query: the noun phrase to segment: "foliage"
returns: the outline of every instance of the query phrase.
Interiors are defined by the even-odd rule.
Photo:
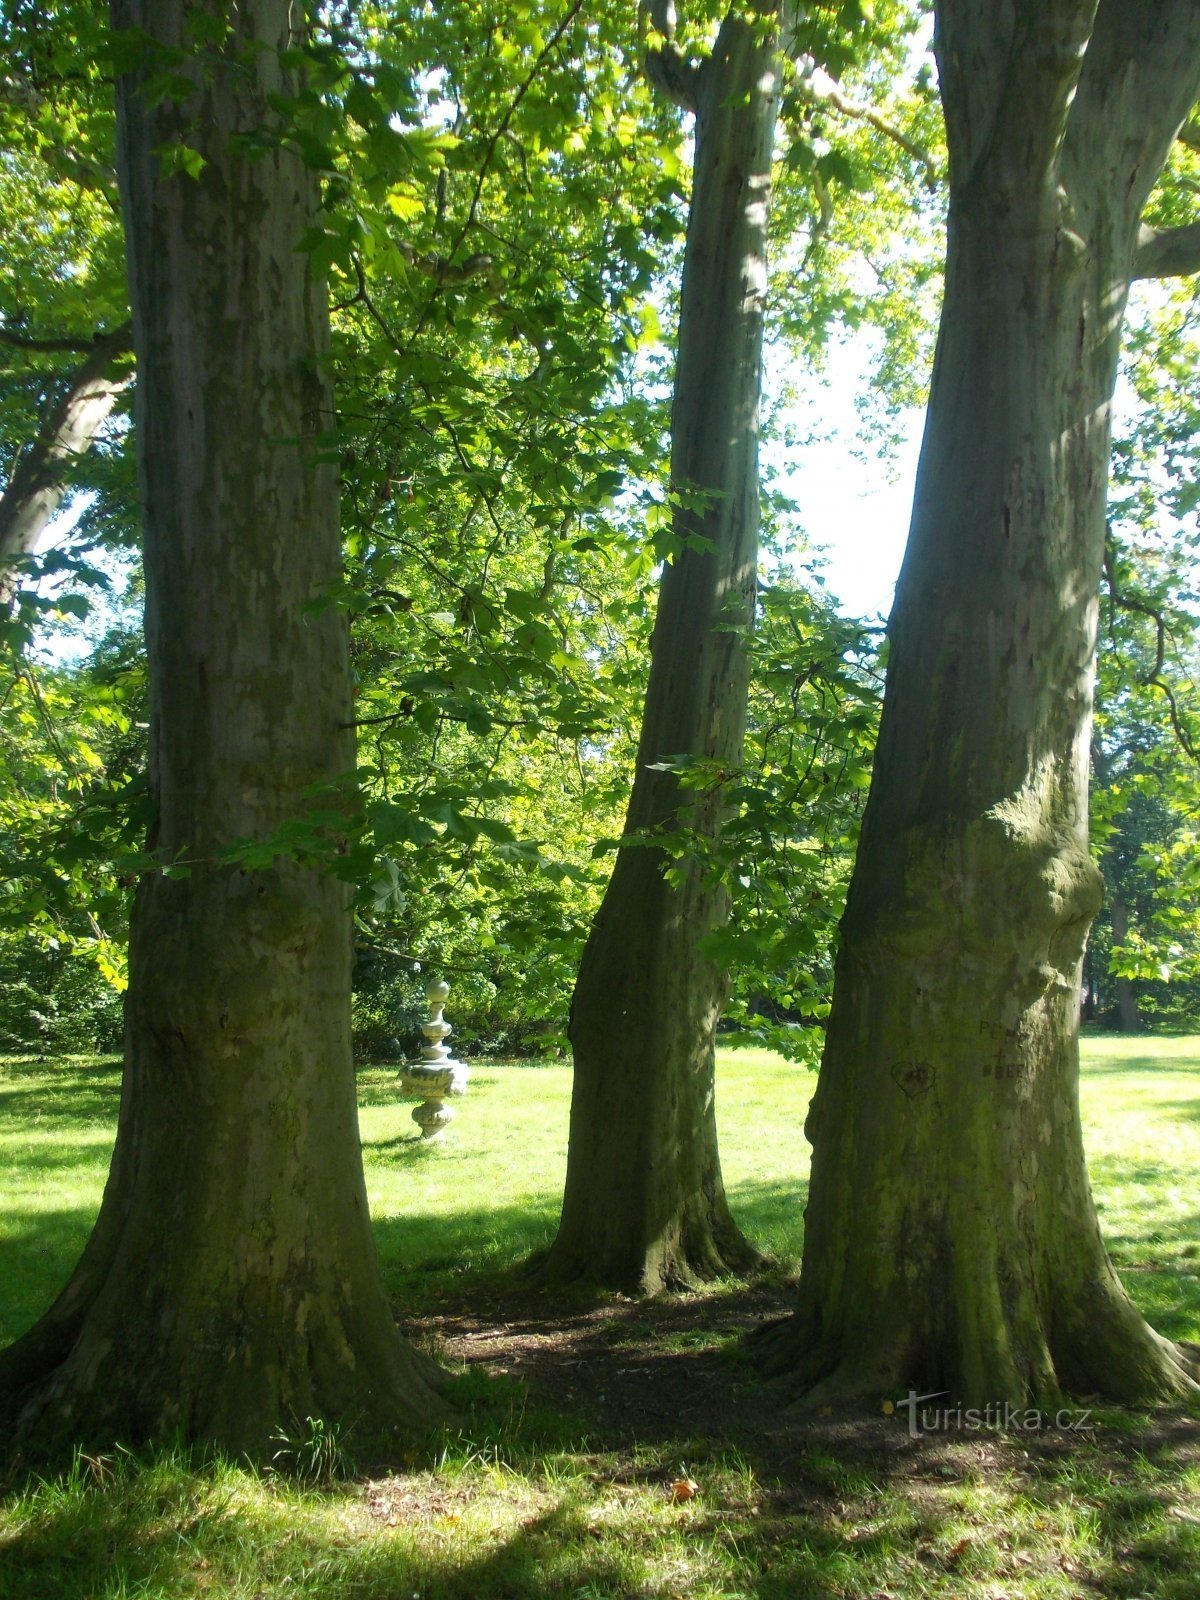
[[[110,638],[82,669],[45,668],[26,656],[13,664],[0,704],[0,964],[9,976],[0,1023],[9,1043],[93,1048],[110,1046],[120,1036],[119,995],[123,987],[129,884],[142,851],[146,822],[144,798],[144,684],[140,654],[126,635]]]
[[[416,1020],[411,961],[452,973],[462,1038],[528,1045],[513,1024],[545,1025],[551,1047],[563,1023],[576,960],[604,880],[596,843],[618,830],[642,692],[655,564],[669,554],[670,508],[661,489],[669,335],[657,304],[684,225],[685,176],[679,119],[653,101],[638,69],[635,12],[617,7],[599,21],[528,5],[505,20],[421,14],[401,29],[386,6],[331,11],[311,47],[308,91],[288,109],[292,136],[327,175],[324,219],[308,241],[315,266],[331,276],[340,413],[328,444],[343,466],[346,582],[327,599],[352,615],[365,808],[348,826],[320,798],[267,848],[323,860],[359,887],[361,927],[356,1033],[363,1049],[380,1050]],[[28,865],[13,887],[24,892],[34,865],[54,888],[60,924],[71,870],[59,857],[69,815],[70,849],[89,854],[91,877],[71,903],[96,915],[103,861],[118,842],[126,869],[104,880],[108,897],[136,869],[137,808],[114,842],[115,817],[78,804],[61,812],[57,842],[37,844],[27,816]],[[788,815],[809,796],[779,780],[776,820],[766,815],[780,752],[762,750],[744,787],[742,835],[768,841],[778,870]],[[104,98],[63,74],[55,112],[63,129],[85,120],[97,168],[112,137]],[[724,870],[747,905],[744,940],[781,939],[765,908],[781,883],[776,872],[746,872],[732,848]],[[117,430],[86,518],[92,533],[121,523],[127,435]],[[119,231],[86,208],[71,220],[106,284]],[[852,6],[812,47],[848,66],[846,39],[862,21]],[[44,781],[67,793],[53,739],[45,729]],[[802,953],[776,950],[745,975],[747,1001],[765,969]],[[832,877],[821,895],[825,950],[838,901]],[[136,795],[136,773],[120,768],[106,790]],[[91,666],[77,674],[82,711]],[[461,50],[463,36],[479,36],[483,49]],[[114,902],[104,924],[124,925]]]
[[[1196,444],[1200,415],[1183,376],[1200,357],[1195,325],[1197,300],[1190,286],[1144,296],[1133,318],[1126,365],[1135,405],[1114,451],[1114,475],[1101,621],[1096,724],[1093,749],[1092,835],[1108,885],[1107,901],[1094,931],[1088,958],[1091,986],[1106,1004],[1117,981],[1132,985],[1144,1021],[1181,1022],[1200,1006],[1200,948],[1196,934],[1200,900],[1200,839],[1194,821],[1200,802],[1200,703],[1197,699],[1197,631],[1200,616],[1194,561],[1200,537]]]
[[[684,124],[644,83],[634,0],[598,9],[531,0],[499,12],[474,1],[448,9],[377,3],[322,7],[305,50],[307,88],[283,113],[289,137],[325,175],[324,209],[306,245],[332,288],[339,409],[326,443],[343,468],[345,582],[320,602],[345,606],[352,620],[364,810],[334,820],[320,795],[274,845],[322,861],[356,885],[360,918],[355,1037],[368,1054],[412,1038],[422,1005],[412,962],[452,977],[458,1037],[478,1048],[557,1048],[579,950],[603,886],[606,842],[619,834],[645,677],[654,574],[671,550],[664,439],[688,168]],[[111,1040],[129,893],[144,858],[136,646],[107,641],[81,666],[38,666],[37,641],[91,612],[95,639],[115,557],[134,540],[130,427],[119,415],[94,450],[69,468],[79,526],[37,559],[1,632],[14,661],[4,677],[0,761],[0,960],[9,974],[3,1030],[32,1044]],[[807,8],[785,90],[773,209],[772,330],[777,369],[797,356],[819,367],[830,338],[867,329],[879,352],[870,425],[885,436],[888,408],[922,399],[940,288],[944,141],[925,43],[928,7],[898,0]],[[752,728],[732,822],[710,862],[734,892],[735,920],[713,947],[737,972],[733,1021],[807,1060],[817,1051],[844,882],[868,769],[875,717],[873,645],[806,589],[771,571],[762,610]],[[114,181],[110,43],[94,6],[7,7],[0,24],[7,65],[0,97],[0,207],[8,241],[0,273],[0,456],[2,483],[94,333],[128,314]],[[1135,327],[1129,369],[1140,407],[1116,458],[1121,488],[1113,519],[1125,597],[1170,608],[1168,675],[1186,726],[1192,637],[1188,533],[1164,555],[1159,520],[1195,526],[1194,303],[1183,294],[1162,298]],[[1195,874],[1190,765],[1166,744],[1135,769],[1113,755],[1121,796],[1141,795],[1109,871],[1139,914],[1116,962],[1148,985],[1165,969],[1182,997],[1192,976]],[[1125,748],[1117,725],[1165,729],[1163,691],[1130,681],[1154,662],[1153,621],[1113,603],[1103,636],[1101,737]],[[1187,216],[1199,158],[1181,145],[1153,205],[1157,224]],[[767,496],[776,555],[798,559],[797,519]],[[1123,802],[1099,785],[1096,836],[1122,825]],[[682,24],[706,37],[721,8],[697,3]],[[1094,941],[1096,971],[1109,965],[1111,936],[1102,917]],[[186,139],[167,158],[187,177]]]

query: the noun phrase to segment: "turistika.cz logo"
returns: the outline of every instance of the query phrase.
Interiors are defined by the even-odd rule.
[[[1004,1402],[990,1403],[982,1408],[929,1405],[947,1397],[948,1391],[919,1394],[911,1389],[904,1400],[884,1402],[883,1411],[888,1416],[906,1412],[909,1437],[915,1439],[929,1433],[990,1431],[1004,1433],[1063,1431],[1092,1431],[1091,1410],[1064,1409],[1052,1413]]]

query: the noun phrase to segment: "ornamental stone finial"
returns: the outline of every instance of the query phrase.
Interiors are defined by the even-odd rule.
[[[420,1058],[402,1069],[403,1086],[410,1092],[423,1095],[424,1099],[411,1113],[420,1130],[422,1138],[431,1141],[439,1138],[454,1117],[454,1110],[445,1104],[446,1096],[460,1096],[466,1093],[469,1071],[466,1065],[453,1059],[445,1041],[453,1029],[444,1019],[444,1007],[450,991],[445,981],[431,981],[426,991],[430,1014],[429,1020],[421,1026],[427,1042],[422,1048]]]

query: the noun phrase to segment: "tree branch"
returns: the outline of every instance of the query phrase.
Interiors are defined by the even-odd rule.
[[[73,353],[88,354],[94,349],[98,336],[87,337],[81,336],[31,337],[20,333],[0,323],[0,344],[31,353]]]
[[[366,949],[389,955],[412,963],[416,971],[427,966],[433,973],[443,970],[470,974],[476,977],[483,969],[478,966],[466,966],[446,960],[440,955],[435,959],[427,955],[402,949],[371,939],[365,939],[356,934],[355,949]]]
[[[1184,123],[1176,135],[1177,142],[1181,143],[1188,148],[1200,151],[1200,118],[1193,117]]]
[[[649,5],[642,5],[640,19],[644,36],[646,19],[662,43],[646,47],[644,70],[648,81],[668,99],[685,110],[696,113],[699,101],[700,65],[686,56],[674,41],[676,18],[673,0],[650,0]]]
[[[1163,611],[1144,600],[1126,595],[1118,586],[1116,581],[1113,545],[1106,541],[1103,565],[1111,602],[1125,612],[1143,616],[1154,623],[1156,632],[1155,661],[1153,668],[1140,679],[1143,686],[1153,688],[1162,693],[1167,703],[1169,719],[1178,745],[1194,763],[1200,764],[1200,754],[1184,725],[1176,695],[1173,688],[1164,676],[1166,653],[1167,620]]]
[[[935,189],[939,180],[937,165],[927,151],[908,136],[893,122],[867,103],[854,100],[845,95],[837,81],[808,54],[797,58],[797,74],[796,89],[801,98],[814,105],[830,108],[851,119],[864,121],[890,139],[921,163],[925,169],[927,187]]]
[[[59,398],[51,406],[34,441],[20,454],[0,502],[0,615],[8,609],[17,585],[17,562],[34,549],[66,495],[66,470],[71,459],[87,451],[129,380],[128,375],[113,368],[118,357],[131,350],[132,324],[126,323],[109,333],[95,336],[87,360],[66,380]]]
[[[1140,228],[1133,266],[1133,276],[1138,279],[1186,276],[1200,271],[1200,221],[1176,227],[1160,228],[1144,225]]]
[[[448,258],[432,253],[422,253],[402,241],[397,241],[397,249],[410,266],[443,285],[463,284],[477,278],[484,278],[492,289],[498,290],[500,285],[495,269],[495,258],[487,253],[473,254],[460,264],[454,264]]]
[[[489,141],[480,165],[466,220],[460,232],[452,255],[456,252],[474,224],[486,177],[497,148],[526,94],[536,79],[542,67],[579,13],[583,8],[584,0],[572,0],[565,14],[543,47],[517,91]]]

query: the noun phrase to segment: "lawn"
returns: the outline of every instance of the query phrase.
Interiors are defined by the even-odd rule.
[[[844,1595],[849,1600],[1046,1600],[1101,1595],[1116,1600],[1195,1600],[1200,1593],[1200,1428],[1195,1411],[1145,1417],[1106,1410],[1073,1436],[933,1435],[913,1445],[883,1419],[811,1419],[765,1433],[771,1400],[741,1342],[743,1294],[732,1285],[651,1308],[605,1299],[541,1304],[515,1285],[514,1267],[553,1235],[565,1153],[570,1071],[562,1066],[479,1064],[444,1143],[421,1146],[392,1070],[364,1067],[360,1079],[367,1176],[385,1280],[407,1327],[462,1370],[456,1389],[464,1423],[423,1456],[357,1473],[336,1439],[304,1427],[279,1450],[300,1476],[192,1463],[182,1456],[80,1458],[69,1476],[44,1485],[13,1483],[0,1505],[0,1600],[117,1600],[121,1596],[364,1597],[368,1600],[551,1600],[785,1600]],[[1200,1039],[1094,1040],[1086,1044],[1083,1095],[1086,1137],[1100,1215],[1116,1263],[1135,1300],[1163,1333],[1200,1342]],[[118,1076],[111,1062],[0,1060],[0,1343],[16,1334],[53,1298],[87,1235],[102,1189],[117,1104]],[[801,1127],[812,1080],[762,1051],[721,1056],[718,1101],[724,1171],[736,1214],[778,1264],[750,1297],[786,1306],[785,1274],[799,1259],[807,1150]]]

